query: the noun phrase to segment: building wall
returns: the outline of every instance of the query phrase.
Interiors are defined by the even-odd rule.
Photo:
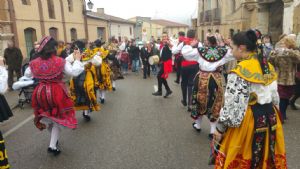
[[[300,5],[300,0],[293,0],[291,1],[287,1],[289,2],[285,3],[284,13],[283,22],[284,27],[283,28],[283,32],[287,34],[293,33],[297,34],[300,32],[295,32],[293,29],[295,24],[300,24],[298,23],[294,23],[294,16],[295,18],[298,14],[299,16],[299,11],[297,10],[295,12],[295,8],[297,9],[298,9],[300,8],[296,8],[297,7]],[[298,20],[299,21],[300,23],[300,20]]]
[[[0,0],[0,35],[0,57],[2,57],[4,52],[4,50],[7,46],[7,42],[13,38],[14,34],[12,33],[11,26],[9,11],[7,0]]]
[[[206,34],[208,29],[211,29],[213,33],[218,28],[220,32],[226,39],[231,36],[230,30],[233,30],[235,34],[240,31],[244,31],[251,28],[256,28],[260,30],[264,34],[270,33],[274,35],[276,40],[277,36],[282,33],[281,29],[282,25],[280,18],[283,15],[282,10],[283,7],[279,4],[282,4],[281,0],[271,1],[267,1],[263,3],[261,1],[251,0],[211,0],[212,4],[211,5],[205,4],[210,0],[203,0],[206,3],[202,4],[202,0],[199,0],[198,21],[198,35],[199,39],[204,40]],[[205,19],[201,19],[201,16],[205,16],[200,12],[203,12],[203,5],[204,5],[204,12],[210,9],[214,10],[214,8],[220,12],[220,19],[218,22],[212,21],[206,21]],[[272,11],[276,10],[276,15],[272,15]],[[274,28],[278,26],[280,28]],[[217,2],[219,3],[217,6]],[[216,9],[217,7],[220,9]]]
[[[61,40],[69,42],[71,41],[71,29],[74,28],[76,29],[77,39],[85,39],[84,15],[83,14],[83,0],[72,0],[72,4],[73,10],[70,11],[68,5],[68,1],[64,0],[53,0],[54,8],[55,18],[49,18],[48,5],[47,0],[30,0],[30,5],[23,5],[21,0],[12,0],[14,8],[17,28],[16,37],[17,35],[19,44],[17,44],[20,48],[24,56],[26,56],[27,52],[24,30],[27,28],[33,28],[35,31],[37,40],[41,39],[43,35],[43,31],[41,26],[41,22],[44,27],[44,35],[49,35],[49,28],[53,27],[57,28],[58,32],[58,36],[57,40]],[[97,32],[96,25],[101,25],[105,28],[106,32],[105,36],[107,37],[107,23],[103,24],[100,20],[95,20],[96,23],[93,23],[89,28],[91,32],[89,31],[90,40],[96,40],[93,38],[97,37]],[[42,6],[41,10],[43,15],[42,22],[39,10],[40,10],[39,6],[38,1],[40,1]],[[21,8],[23,10],[17,10]],[[61,12],[63,8],[63,13]],[[4,0],[5,2],[8,0]],[[94,30],[93,27],[94,24]]]
[[[132,24],[121,23],[115,22],[111,22],[110,25],[110,36],[114,36],[117,40],[120,36],[121,38],[121,40],[123,40],[125,36],[126,37],[130,39],[134,38],[134,25]],[[130,30],[131,28],[131,32],[130,34]]]
[[[97,29],[99,27],[104,28],[104,35],[103,40],[108,41],[108,22],[103,20],[96,19],[90,18],[89,17],[87,21],[88,25],[89,41],[93,41],[97,39],[98,37],[99,39]]]

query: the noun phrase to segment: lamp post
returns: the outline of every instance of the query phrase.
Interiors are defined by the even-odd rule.
[[[87,2],[87,5],[90,10],[93,9],[94,4],[90,1],[92,0],[89,0],[88,4]]]
[[[86,0],[83,0],[83,10],[84,20],[85,36],[87,43],[89,39],[88,29],[87,20],[87,14],[86,5],[87,5],[89,10],[92,10],[94,5],[92,1],[91,3],[91,0],[89,0],[86,4]]]

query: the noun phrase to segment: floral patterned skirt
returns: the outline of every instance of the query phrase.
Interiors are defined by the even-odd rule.
[[[274,110],[276,115],[276,121],[277,121],[275,130],[273,130],[275,137],[270,137],[270,129],[268,128],[266,129],[265,138],[273,138],[271,139],[264,139],[263,144],[256,144],[256,143],[262,140],[258,139],[253,139],[254,137],[255,126],[254,117],[251,107],[249,106],[247,110],[241,126],[237,128],[229,128],[224,135],[223,139],[220,145],[220,148],[217,156],[215,165],[215,169],[251,169],[251,164],[256,158],[253,157],[253,143],[255,140],[255,144],[262,153],[260,153],[259,162],[255,168],[264,169],[287,169],[286,155],[282,125],[279,119],[278,112],[277,110]],[[272,143],[272,140],[274,140],[274,151],[270,148]]]

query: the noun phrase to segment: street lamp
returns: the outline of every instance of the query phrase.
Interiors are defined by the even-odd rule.
[[[87,2],[87,5],[90,10],[93,9],[94,4],[90,1],[92,0],[89,0],[88,4]]]

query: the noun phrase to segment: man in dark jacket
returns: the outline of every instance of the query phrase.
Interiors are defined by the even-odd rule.
[[[21,70],[23,57],[20,49],[14,46],[14,44],[11,40],[9,43],[8,41],[8,48],[5,49],[4,53],[5,63],[7,64],[8,68],[8,84],[9,90],[12,90],[12,86],[14,81],[13,82],[14,72],[15,72],[17,76],[18,80],[21,76]]]
[[[136,41],[132,42],[132,44],[129,49],[130,56],[132,61],[132,72],[138,72],[139,65],[140,59],[140,51],[139,47],[137,47],[135,42]]]
[[[145,79],[147,78],[147,74],[149,78],[150,76],[150,65],[148,61],[150,56],[151,57],[153,55],[153,51],[152,46],[150,42],[147,42],[147,44],[145,44],[145,46],[141,48],[141,56],[143,67],[143,76],[144,74],[143,78]]]

